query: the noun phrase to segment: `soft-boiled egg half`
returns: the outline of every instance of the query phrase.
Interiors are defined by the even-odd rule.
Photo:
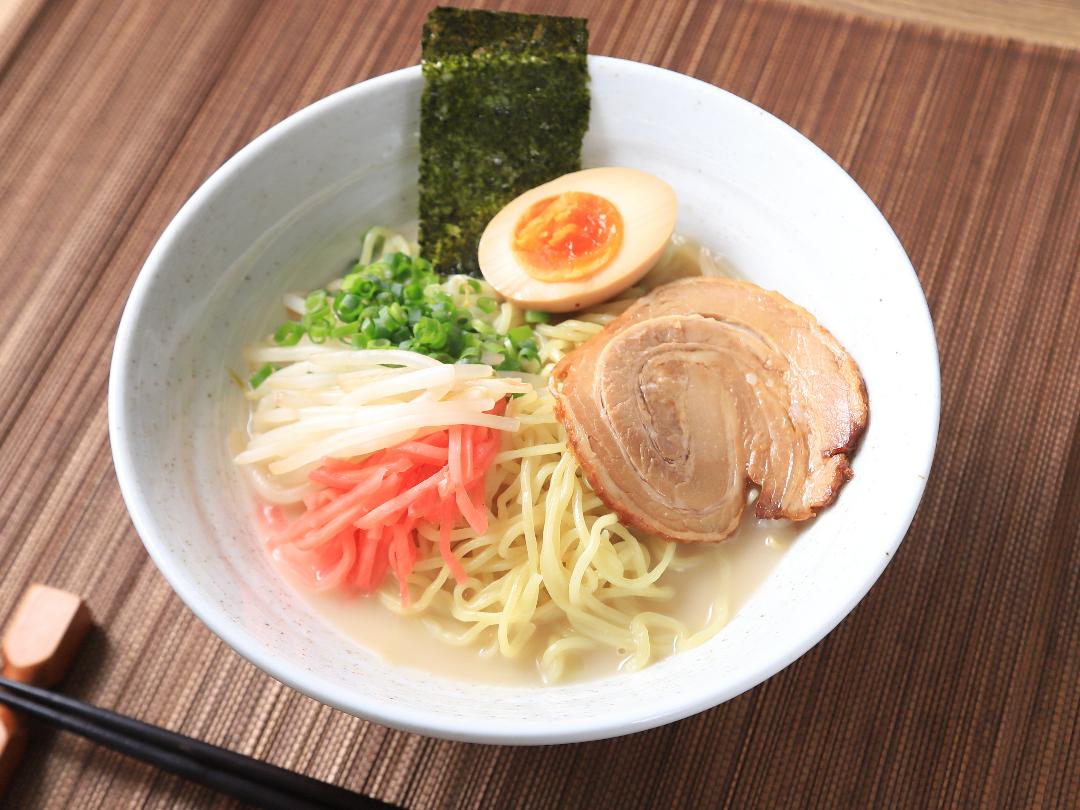
[[[657,261],[670,240],[675,225],[677,205],[674,190],[657,177],[633,168],[593,168],[565,175],[530,190],[508,203],[489,223],[479,242],[478,255],[481,271],[488,282],[507,299],[529,309],[566,313],[606,300],[637,282]]]

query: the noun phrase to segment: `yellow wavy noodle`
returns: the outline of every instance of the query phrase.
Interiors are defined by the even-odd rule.
[[[380,595],[384,605],[395,612],[421,617],[434,634],[453,645],[492,640],[501,654],[513,658],[538,648],[538,663],[546,681],[559,681],[573,657],[607,647],[625,654],[624,670],[638,670],[663,652],[694,647],[716,634],[726,621],[726,612],[717,606],[707,628],[692,630],[664,611],[675,593],[662,583],[664,573],[680,569],[677,546],[655,538],[637,537],[609,511],[584,480],[552,410],[552,399],[545,389],[514,399],[510,412],[523,422],[507,449],[497,456],[487,486],[493,516],[487,533],[474,537],[467,528],[454,532],[455,548],[470,578],[465,585],[457,585],[436,553],[419,562],[409,581],[410,605],[401,606],[395,583],[388,583]],[[437,543],[437,531],[428,527],[423,534],[431,544]]]

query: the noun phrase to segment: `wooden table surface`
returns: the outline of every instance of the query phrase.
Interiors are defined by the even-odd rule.
[[[153,242],[188,195],[227,157],[274,122],[336,89],[417,61],[419,27],[429,2],[194,0],[184,3],[91,0],[0,0],[0,532],[0,617],[32,580],[85,593],[98,623],[66,688],[76,696],[411,807],[731,806],[736,807],[1080,807],[1080,53],[1053,44],[1079,46],[1080,13],[1070,0],[1004,2],[892,0],[669,2],[514,2],[498,6],[590,16],[593,51],[645,61],[695,75],[751,99],[801,130],[841,163],[881,207],[912,257],[934,315],[943,367],[943,410],[937,458],[922,507],[894,563],[847,620],[803,658],[755,690],[697,717],[628,738],[573,746],[513,749],[446,743],[384,729],[318,705],[264,676],[217,640],[174,596],[137,541],[119,496],[109,454],[105,401],[112,338],[128,291]],[[7,807],[230,807],[211,794],[73,738],[39,730]]]
[[[899,20],[932,25],[963,32],[1015,38],[1031,42],[1052,44],[1075,48],[1080,47],[1080,0],[797,0],[812,6],[833,11],[849,12],[886,20]]]

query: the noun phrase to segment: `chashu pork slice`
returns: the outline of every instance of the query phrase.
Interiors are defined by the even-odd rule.
[[[848,459],[868,421],[868,403],[857,365],[835,338],[808,312],[782,296],[747,282],[715,278],[693,278],[667,284],[640,299],[601,333],[562,359],[551,376],[557,415],[589,483],[608,506],[627,524],[678,542],[717,542],[736,531],[751,483],[761,486],[755,510],[759,517],[805,520],[830,503],[851,474]]]

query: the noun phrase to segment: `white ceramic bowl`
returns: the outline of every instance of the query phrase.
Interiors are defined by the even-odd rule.
[[[755,283],[778,290],[814,313],[854,355],[866,379],[873,414],[842,498],[810,526],[745,608],[708,644],[629,675],[559,687],[511,688],[465,684],[387,664],[322,623],[279,578],[266,559],[252,524],[250,500],[230,462],[224,438],[244,407],[225,369],[241,367],[240,348],[272,327],[284,290],[313,287],[340,273],[357,250],[357,234],[366,224],[399,224],[415,219],[420,69],[411,67],[343,90],[293,115],[239,151],[194,194],[163,233],[134,285],[116,340],[109,391],[110,434],[119,482],[135,527],[160,570],[187,605],[228,644],[270,675],[323,702],[393,727],[454,739],[515,744],[563,742],[608,737],[653,727],[717,705],[760,683],[804,653],[849,613],[882,572],[909,527],[931,466],[939,412],[939,370],[931,321],[918,281],[897,237],[869,199],[841,168],[801,135],[761,109],[712,85],[654,67],[610,58],[590,57],[592,111],[583,164],[631,166],[655,173],[673,185],[679,196],[678,230],[712,247]]]

